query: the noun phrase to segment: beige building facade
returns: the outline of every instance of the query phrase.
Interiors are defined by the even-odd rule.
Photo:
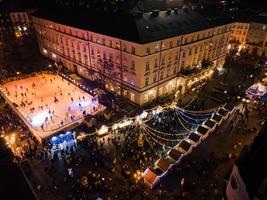
[[[97,80],[103,84],[107,89],[124,97],[141,106],[146,104],[158,98],[167,96],[174,93],[182,95],[199,82],[203,82],[212,76],[213,71],[217,68],[221,67],[224,63],[231,32],[231,23],[222,24],[189,33],[181,34],[167,38],[145,43],[139,43],[117,38],[107,35],[59,23],[39,17],[33,16],[32,20],[36,32],[41,53],[45,56],[66,67],[71,71],[76,73],[85,78],[92,80]],[[193,70],[198,69],[199,73],[185,76],[179,76],[184,70]],[[201,64],[203,60],[208,61],[213,64],[206,69],[201,69]]]
[[[247,39],[247,46],[248,52],[252,54],[256,54],[259,56],[267,56],[267,24],[265,23],[259,23],[253,22],[250,24],[250,28],[248,32]]]
[[[237,22],[233,23],[231,30],[231,35],[230,40],[231,42],[235,42],[241,44],[242,44],[246,43],[248,31],[249,31],[250,23],[242,22]]]

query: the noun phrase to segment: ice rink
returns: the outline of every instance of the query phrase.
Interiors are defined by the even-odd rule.
[[[31,128],[39,132],[40,136],[47,137],[49,133],[68,126],[83,118],[85,114],[94,114],[103,109],[104,107],[98,103],[98,98],[90,95],[60,76],[51,74],[40,74],[35,76],[10,82],[1,86],[2,90],[6,97],[14,106]]]

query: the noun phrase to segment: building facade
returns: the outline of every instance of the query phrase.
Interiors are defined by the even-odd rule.
[[[227,51],[227,46],[230,38],[231,30],[231,23],[225,23],[206,28],[200,28],[195,31],[182,34],[177,34],[170,37],[165,37],[147,42],[140,42],[132,41],[85,29],[78,28],[65,24],[56,22],[55,20],[49,20],[39,16],[33,16],[33,22],[37,36],[41,53],[45,56],[66,67],[71,71],[77,73],[81,76],[91,80],[97,80],[103,84],[107,89],[132,101],[139,105],[144,105],[158,98],[167,96],[176,92],[180,95],[182,95],[193,86],[208,79],[212,74],[215,68],[223,65]],[[193,75],[181,76],[176,76],[185,71],[196,71],[200,72]],[[207,69],[201,70],[203,61],[208,61],[213,64]],[[146,25],[145,28],[149,32],[153,32],[150,26]]]
[[[250,24],[250,28],[247,35],[247,46],[248,52],[252,54],[256,54],[259,56],[267,56],[267,23],[261,23],[253,22]],[[266,16],[267,18],[267,15]]]
[[[246,43],[248,31],[249,31],[250,23],[242,22],[236,22],[232,25],[231,36],[230,41],[235,42],[241,44],[242,44]]]
[[[13,38],[14,34],[14,32],[11,20],[9,14],[3,10],[0,11],[0,41],[3,41],[8,40]],[[1,9],[1,5],[0,8]]]
[[[17,38],[21,37],[23,35],[27,35],[32,24],[31,21],[29,13],[25,10],[26,11],[19,11],[11,12],[9,13],[11,21],[12,21],[14,31]]]

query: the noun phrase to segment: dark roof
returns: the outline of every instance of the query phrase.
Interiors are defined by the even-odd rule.
[[[217,122],[221,122],[220,121],[222,118],[222,116],[217,114],[215,114],[210,118],[213,120]]]
[[[216,112],[219,114],[223,116],[226,116],[228,113],[229,112],[221,108]]]
[[[210,128],[213,128],[216,124],[216,123],[210,120],[210,119],[206,121],[205,120],[204,125],[205,125]]]
[[[245,147],[242,151],[239,157],[236,161],[236,163],[235,163],[239,170],[240,176],[241,174],[242,179],[246,185],[246,188],[249,194],[254,194],[257,190],[261,183],[262,183],[263,179],[267,177],[267,164],[266,160],[267,144],[267,124],[266,121],[264,126],[257,137],[254,140],[253,144],[249,147]]]
[[[176,161],[181,157],[181,153],[177,150],[173,148],[174,149],[172,149],[169,151],[168,156],[175,160]]]
[[[265,11],[249,10],[244,10],[240,12],[234,17],[235,22],[236,21],[244,22],[248,23],[252,22],[257,23],[261,23],[266,24],[267,22],[267,13],[265,9]]]
[[[190,143],[185,140],[182,140],[180,144],[179,143],[179,147],[186,151],[188,151],[190,149],[191,145]]]
[[[235,107],[236,106],[232,103],[230,103],[224,106],[225,111],[226,110],[231,112]]]
[[[201,136],[200,136],[197,134],[193,132],[189,135],[188,139],[189,139],[195,142],[198,142]]]
[[[22,1],[18,0],[4,0],[2,3],[0,0],[0,8],[9,13],[12,12],[25,12],[30,10],[38,8],[37,7],[36,2],[33,0],[26,0]]]
[[[157,167],[163,171],[164,172],[168,170],[168,169],[172,163],[170,160],[164,158],[160,158],[157,162]]]
[[[200,126],[195,130],[198,132],[203,135],[205,135],[208,131],[208,129],[202,126]]]
[[[151,12],[144,13],[141,15],[137,16],[132,13],[122,12],[115,13],[104,11],[87,10],[64,8],[56,9],[58,8],[43,8],[32,15],[55,22],[90,31],[134,42],[143,44],[184,34],[202,30],[216,26],[229,23],[229,19],[217,14],[217,16],[210,16],[201,12],[178,10],[176,15],[173,10],[169,15],[166,11],[160,11],[157,16],[153,16]]]

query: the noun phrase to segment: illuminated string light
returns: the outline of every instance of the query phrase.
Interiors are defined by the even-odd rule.
[[[173,148],[171,146],[164,144],[156,140],[152,137],[151,136],[150,134],[146,132],[145,128],[144,130],[143,128],[145,134],[145,131],[147,134],[144,135],[146,135],[152,139],[153,141],[157,143],[163,147]]]
[[[164,138],[160,136],[154,134],[151,130],[147,129],[144,127],[142,128],[147,131],[147,132],[152,134],[154,136],[162,140],[168,141],[171,142],[176,142],[180,140],[178,139],[170,139]]]

